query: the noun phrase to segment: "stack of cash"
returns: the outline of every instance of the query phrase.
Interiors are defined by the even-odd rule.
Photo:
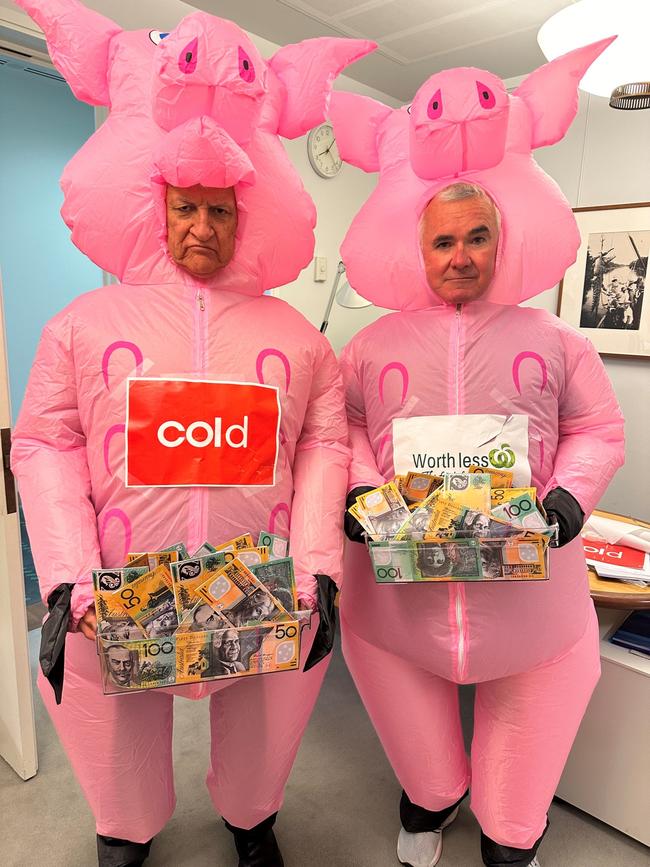
[[[535,488],[512,488],[513,473],[474,466],[464,473],[444,473],[441,477],[418,473],[396,476],[394,480],[361,495],[349,510],[366,531],[377,581],[381,583],[424,581],[543,580],[547,577],[547,549],[552,532],[538,503]]]
[[[542,580],[547,579],[546,558],[547,539],[541,535],[531,534],[525,538],[497,539],[442,539],[434,541],[374,542],[370,545],[374,572],[378,583],[408,583],[418,581],[433,581]]]
[[[250,532],[217,545],[205,541],[191,558],[183,542],[155,552],[134,552],[128,555],[126,567],[92,571],[105,692],[133,690],[213,678],[294,668],[298,665],[300,628],[296,618],[298,603],[292,558],[288,557],[288,540],[262,531],[255,544]]]

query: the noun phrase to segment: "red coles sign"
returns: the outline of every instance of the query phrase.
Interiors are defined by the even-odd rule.
[[[132,378],[127,383],[127,424],[126,473],[127,487],[212,486],[269,486],[275,483],[280,413],[278,389],[273,386],[255,384],[173,379]]]

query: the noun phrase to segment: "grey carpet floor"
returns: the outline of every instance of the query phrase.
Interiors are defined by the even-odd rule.
[[[398,805],[400,790],[337,649],[287,788],[285,803],[276,827],[287,867],[398,867],[394,846],[399,828]],[[0,866],[5,867],[92,867],[96,862],[93,821],[46,714],[37,691],[35,696],[40,769],[36,778],[24,783],[0,760]],[[175,732],[177,808],[173,818],[156,840],[147,867],[237,867],[231,837],[214,814],[203,781],[206,773],[208,733],[207,703],[177,700]],[[540,851],[541,867],[650,867],[650,850],[596,820],[564,804],[555,801],[550,810],[551,827]],[[446,832],[441,867],[481,867],[478,824],[465,804],[455,824]],[[463,716],[467,722],[471,714],[472,690],[462,691]],[[36,661],[39,631],[30,632],[31,658]]]

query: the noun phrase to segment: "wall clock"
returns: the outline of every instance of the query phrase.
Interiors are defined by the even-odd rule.
[[[342,168],[342,162],[335,139],[332,124],[328,122],[324,122],[310,131],[307,140],[308,155],[311,166],[318,175],[323,178],[331,178],[336,176]]]

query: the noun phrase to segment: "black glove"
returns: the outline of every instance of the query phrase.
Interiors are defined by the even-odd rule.
[[[329,576],[317,574],[316,578],[318,591],[317,608],[320,620],[318,628],[309,654],[303,668],[305,672],[313,667],[330,653],[333,647],[336,629],[336,611],[334,603],[337,591],[337,586]]]
[[[585,516],[578,502],[568,491],[560,486],[551,490],[544,499],[543,504],[549,523],[557,522],[559,528],[558,543],[557,547],[563,547],[580,533],[584,523]]]
[[[39,660],[44,675],[53,688],[57,705],[61,703],[63,687],[65,645],[71,610],[71,595],[74,584],[64,583],[53,589],[48,598],[48,604],[49,614],[42,627]]]
[[[346,509],[344,517],[344,531],[347,537],[350,541],[364,544],[365,540],[364,535],[365,531],[361,525],[347,510],[356,503],[356,497],[375,489],[370,486],[361,486],[352,490],[348,495],[346,501]]]

